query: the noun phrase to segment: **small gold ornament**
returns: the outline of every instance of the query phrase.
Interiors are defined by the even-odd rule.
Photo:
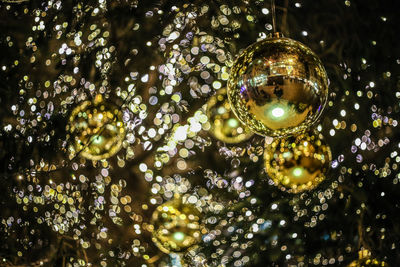
[[[315,135],[302,134],[296,137],[289,137],[275,140],[265,148],[265,168],[266,172],[278,187],[292,193],[296,193],[313,189],[325,179],[325,175],[329,168],[331,160],[331,148]]]
[[[326,72],[320,60],[311,49],[297,41],[278,36],[268,38],[253,44],[244,50],[239,56],[232,67],[228,83],[228,96],[233,111],[240,120],[253,131],[261,135],[275,137],[282,137],[300,133],[305,131],[318,120],[326,104],[328,93],[328,80]]]
[[[253,134],[248,127],[244,126],[236,117],[231,110],[230,104],[227,98],[226,89],[220,89],[218,93],[210,98],[207,103],[207,116],[211,125],[210,132],[215,138],[226,143],[231,144],[236,144],[248,140]]]
[[[189,248],[199,243],[201,239],[201,233],[202,227],[200,221],[200,212],[194,205],[183,203],[181,199],[176,198],[157,207],[152,216],[152,223],[154,228],[152,241],[159,247],[159,249],[165,253],[177,253],[186,251]]]
[[[372,257],[371,256],[371,252],[365,249],[363,249],[359,251],[359,259],[352,262],[347,266],[350,267],[388,267],[388,264],[383,261],[381,261]]]
[[[99,94],[92,103],[92,101],[85,101],[73,110],[70,116],[67,128],[72,139],[69,149],[72,156],[79,155],[85,158],[93,160],[99,160],[108,158],[114,155],[121,149],[125,134],[124,124],[122,120],[122,113],[119,107],[110,103],[105,102]]]

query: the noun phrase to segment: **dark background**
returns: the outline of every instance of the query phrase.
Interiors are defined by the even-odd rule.
[[[118,155],[126,164],[119,168],[117,156],[109,159],[107,165],[77,158],[69,159],[66,147],[69,138],[65,128],[70,112],[78,103],[99,93],[118,105],[127,106],[134,97],[125,99],[121,95],[129,83],[135,84],[136,94],[147,107],[140,124],[147,128],[152,127],[156,114],[166,102],[170,104],[163,114],[178,114],[182,124],[202,106],[213,92],[192,94],[189,89],[190,77],[197,77],[200,85],[210,83],[199,78],[202,69],[194,68],[188,73],[176,72],[179,83],[173,91],[181,93],[182,101],[177,105],[167,95],[158,97],[158,103],[150,106],[151,88],[163,89],[164,75],[156,70],[177,50],[173,48],[193,32],[187,48],[198,44],[202,32],[206,32],[223,43],[221,47],[232,59],[246,46],[256,41],[260,32],[270,34],[271,13],[269,1],[190,1],[107,1],[103,7],[96,1],[63,1],[57,9],[57,2],[31,1],[18,4],[0,3],[0,184],[2,192],[0,196],[0,258],[5,266],[34,266],[42,260],[49,266],[60,266],[80,259],[98,266],[104,261],[110,266],[141,266],[144,254],[159,255],[146,228],[155,205],[144,210],[142,205],[149,202],[151,187],[167,183],[167,176],[173,176],[177,185],[184,176],[191,182],[193,193],[202,188],[228,208],[220,213],[205,212],[205,218],[216,218],[217,224],[204,219],[208,228],[221,231],[214,241],[200,243],[200,254],[214,267],[223,260],[227,266],[241,265],[258,266],[344,266],[357,258],[358,250],[362,247],[370,250],[373,256],[395,267],[400,263],[399,238],[399,142],[400,82],[399,19],[395,1],[351,0],[298,1],[276,0],[278,30],[310,47],[322,59],[330,79],[329,102],[320,123],[325,140],[331,147],[333,158],[332,167],[325,180],[316,190],[296,195],[287,194],[268,184],[262,161],[263,138],[256,136],[249,141],[233,148],[213,139],[204,130],[200,133],[184,171],[175,168],[179,156],[175,156],[161,169],[154,168],[154,174],[164,177],[163,182],[147,182],[138,167],[143,162],[152,167],[157,152],[174,128],[171,124],[148,148],[144,145],[147,137],[140,135],[137,128],[131,130],[136,136],[136,142],[126,145]],[[34,196],[43,196],[43,191],[51,179],[57,192],[57,185],[63,184],[61,192],[74,198],[80,217],[64,233],[54,231],[54,219],[62,215],[54,205],[57,201],[53,198],[43,198],[45,203],[35,202]],[[159,42],[167,25],[185,18],[173,6],[186,15],[192,12],[199,14],[181,32],[181,36],[161,49]],[[110,215],[111,205],[107,202],[103,210],[97,208],[96,200],[101,194],[107,201],[114,194],[132,196],[131,212],[120,212],[117,219]],[[213,17],[221,16],[224,4],[242,11],[226,15],[230,21],[229,25],[212,27]],[[94,40],[108,30],[105,45],[88,42],[88,36],[96,31],[90,28],[94,23],[101,32]],[[234,178],[239,175],[256,183],[250,189],[234,187]],[[264,219],[263,229],[247,239],[246,234],[257,219]],[[226,189],[212,186],[211,177],[224,177],[229,185]],[[111,183],[98,178],[101,168],[109,168]],[[97,234],[105,226],[112,241],[99,239]],[[64,42],[74,51],[69,55],[58,53]],[[226,156],[226,150],[245,151],[242,156]],[[73,45],[74,36],[81,30],[82,45]],[[108,52],[109,58],[102,57],[102,67],[96,67],[96,57]],[[132,253],[133,240],[140,240],[140,252]],[[124,185],[123,192],[115,193],[111,188],[112,184]],[[106,185],[104,195],[95,190],[95,183]],[[365,151],[356,145],[357,137],[367,145]],[[143,226],[141,234],[134,233],[132,224]],[[215,53],[205,51],[200,54],[209,56],[216,63]],[[141,82],[139,77],[149,72],[149,82]],[[132,122],[139,117],[139,113],[128,112]],[[32,30],[41,20],[45,30]],[[261,158],[254,163],[248,158],[255,153]],[[88,249],[83,249],[81,239],[92,244]],[[127,157],[128,146],[134,151],[134,158]],[[335,119],[343,126],[337,130],[332,123]],[[241,23],[239,28],[232,28],[233,19]],[[32,101],[37,101],[37,110],[31,111]],[[254,216],[246,219],[245,213],[250,210]],[[249,195],[245,198],[237,197],[241,191]],[[270,11],[266,16],[260,11],[265,7]],[[86,82],[95,85],[94,91],[89,89]],[[165,197],[159,190],[158,203]],[[186,255],[187,262],[193,262],[192,255]],[[152,72],[147,71],[151,65],[158,67]],[[79,182],[80,175],[87,177],[86,181]],[[252,198],[258,199],[254,205],[250,203]],[[191,63],[197,65],[200,56]],[[227,231],[231,225],[236,231]],[[208,11],[201,10],[207,4]],[[320,208],[326,203],[327,210]],[[278,209],[270,208],[277,203]]]

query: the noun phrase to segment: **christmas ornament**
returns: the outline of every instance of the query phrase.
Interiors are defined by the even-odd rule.
[[[371,252],[365,249],[363,249],[359,251],[359,259],[352,262],[347,266],[350,267],[380,267],[387,267],[388,265],[383,261],[379,261],[379,260],[372,257],[371,256]]]
[[[302,134],[296,137],[289,137],[275,140],[265,148],[265,168],[266,172],[274,182],[278,186],[283,190],[294,193],[310,190],[314,188],[325,179],[325,175],[329,168],[331,160],[331,154],[330,147],[315,135]]]
[[[218,93],[210,98],[207,103],[207,115],[211,124],[210,133],[217,139],[226,143],[233,144],[239,143],[249,139],[253,134],[248,127],[244,126],[236,117],[231,110],[230,104],[227,98],[226,89],[220,89]]]
[[[195,245],[201,240],[201,233],[202,227],[200,223],[200,213],[194,205],[183,203],[180,198],[175,198],[175,199],[167,202],[157,207],[152,216],[152,223],[154,228],[152,241],[160,248],[160,250],[166,253],[175,253],[182,252]]]
[[[260,41],[246,48],[239,56],[232,67],[228,83],[228,95],[233,111],[240,120],[253,131],[261,135],[275,137],[281,137],[303,132],[316,122],[323,110],[327,100],[328,92],[328,80],[326,72],[321,62],[311,49],[292,39],[282,37],[277,34],[276,36]]]
[[[85,158],[93,160],[99,160],[111,157],[121,149],[125,134],[125,130],[122,118],[122,113],[119,107],[104,101],[99,94],[92,103],[92,101],[85,101],[73,110],[70,116],[67,128],[70,134],[71,142],[69,149],[72,156],[79,155]]]

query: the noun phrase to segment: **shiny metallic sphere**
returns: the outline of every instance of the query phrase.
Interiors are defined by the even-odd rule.
[[[283,190],[293,193],[298,193],[304,191],[311,190],[320,184],[326,178],[326,174],[329,169],[332,157],[330,147],[321,139],[316,135],[302,134],[296,137],[293,136],[274,140],[271,144],[266,146],[264,155],[265,163],[265,170],[269,177],[273,180],[274,184]]]
[[[232,67],[228,84],[228,97],[233,111],[242,123],[258,134],[265,136],[280,137],[301,133],[310,128],[319,118],[326,104],[328,95],[328,80],[326,72],[319,58],[306,46],[292,39],[280,37],[271,37],[253,44],[247,48],[241,53]]]

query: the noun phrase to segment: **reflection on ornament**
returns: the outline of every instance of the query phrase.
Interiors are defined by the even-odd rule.
[[[118,107],[104,101],[100,95],[93,101],[85,101],[73,110],[69,119],[69,124],[67,127],[72,139],[69,149],[72,156],[79,155],[85,158],[93,160],[99,160],[111,157],[121,149],[125,134],[125,130],[122,118],[122,112]]]
[[[383,261],[380,261],[371,257],[371,252],[365,249],[363,249],[359,251],[359,259],[352,262],[347,266],[350,267],[379,267],[379,266],[383,267],[387,267],[389,265]]]
[[[200,213],[194,205],[182,203],[181,199],[177,198],[157,207],[152,216],[152,223],[154,227],[153,236],[152,240],[163,252],[167,253],[176,252],[174,253],[182,252],[195,245],[198,244],[201,239],[201,233],[202,227],[200,223]]]
[[[275,140],[265,148],[265,168],[266,172],[274,182],[278,186],[283,190],[294,193],[310,190],[314,188],[325,179],[325,175],[329,168],[331,160],[331,154],[330,147],[315,135],[302,134],[296,137],[289,137]]]
[[[185,267],[190,265],[185,264],[184,260],[182,258],[179,254],[173,253],[171,253],[167,255],[163,254],[164,256],[160,259],[153,265],[149,265],[151,266],[164,267]]]
[[[211,124],[210,133],[217,139],[226,143],[233,144],[239,143],[249,139],[253,134],[248,127],[243,126],[233,113],[226,95],[226,89],[220,89],[218,93],[210,98],[207,103],[207,116]]]
[[[310,126],[318,120],[326,104],[328,93],[328,80],[326,72],[320,60],[309,48],[294,40],[277,36],[260,41],[246,48],[233,65],[228,83],[228,96],[233,111],[243,123],[256,133],[266,136],[281,137],[306,131]]]

